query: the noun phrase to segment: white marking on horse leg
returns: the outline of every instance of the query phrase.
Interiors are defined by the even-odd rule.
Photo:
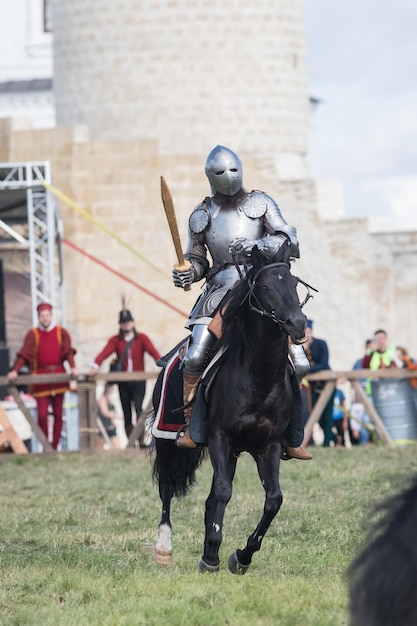
[[[220,532],[221,527],[220,526],[220,525],[214,522],[213,521],[213,525],[212,525],[216,532]]]
[[[172,533],[171,528],[168,524],[161,524],[158,529],[158,538],[155,544],[154,549],[154,558],[157,563],[166,565],[172,563],[172,546],[171,537]]]
[[[172,547],[171,536],[172,532],[170,526],[167,524],[162,524],[158,529],[158,538],[155,547],[156,549],[167,552],[172,552]]]

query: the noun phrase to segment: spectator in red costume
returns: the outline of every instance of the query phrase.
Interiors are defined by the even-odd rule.
[[[23,345],[17,354],[13,368],[8,372],[9,381],[17,380],[19,370],[24,366],[28,366],[32,374],[48,374],[67,373],[63,363],[67,362],[73,376],[78,376],[78,371],[75,365],[74,357],[76,350],[72,347],[71,338],[66,329],[53,323],[52,306],[47,303],[40,303],[37,308],[39,323],[37,327],[29,330],[25,337]],[[33,394],[37,403],[38,419],[39,425],[48,439],[48,410],[51,405],[54,420],[52,446],[57,450],[60,439],[63,423],[63,402],[65,392],[69,390],[69,383],[46,383],[34,385]]]
[[[95,357],[94,362],[89,371],[89,375],[94,376],[104,360],[115,353],[117,360],[115,370],[127,372],[141,372],[145,371],[144,356],[147,352],[157,361],[161,356],[147,335],[136,331],[133,317],[130,311],[124,308],[119,313],[119,333],[111,337],[101,352]],[[132,418],[132,402],[134,403],[137,420],[140,419],[147,381],[141,380],[133,380],[131,381],[123,381],[118,383],[120,399],[124,416],[126,437],[129,437],[133,429]]]

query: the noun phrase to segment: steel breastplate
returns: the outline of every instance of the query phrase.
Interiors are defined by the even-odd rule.
[[[224,209],[218,210],[218,207],[210,207],[210,220],[204,232],[206,243],[212,257],[214,265],[221,265],[225,263],[233,263],[232,255],[229,251],[230,244],[233,239],[240,237],[253,240],[261,238],[265,232],[263,222],[258,218],[253,218],[249,217],[240,209]]]
[[[286,224],[277,205],[271,197],[259,191],[251,191],[242,201],[239,207],[220,207],[213,197],[208,198],[194,210],[190,217],[189,226],[191,232],[203,238],[212,258],[213,264],[208,276],[208,280],[201,295],[192,310],[187,326],[197,323],[209,323],[211,317],[224,296],[240,277],[238,270],[235,266],[229,247],[232,241],[237,238],[243,238],[255,241],[259,240],[267,236],[267,223],[269,232],[285,231]]]

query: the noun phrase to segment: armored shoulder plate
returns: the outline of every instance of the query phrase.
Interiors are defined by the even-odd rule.
[[[268,209],[274,207],[278,208],[274,200],[269,196],[261,191],[253,190],[247,196],[241,207],[246,216],[254,219],[262,217],[267,213]]]
[[[190,216],[189,221],[189,227],[192,233],[197,234],[203,232],[207,227],[210,221],[210,217],[208,209],[205,201],[202,201],[193,211]]]

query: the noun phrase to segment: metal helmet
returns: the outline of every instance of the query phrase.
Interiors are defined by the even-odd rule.
[[[224,146],[218,145],[211,151],[206,160],[205,171],[211,186],[213,193],[219,192],[224,195],[228,196],[232,196],[238,192],[242,186],[242,164],[238,156],[231,150]]]

